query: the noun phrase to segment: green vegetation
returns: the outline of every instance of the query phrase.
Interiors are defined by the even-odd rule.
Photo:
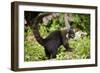
[[[90,15],[88,14],[71,14],[73,15],[73,19],[72,26],[76,27],[76,28],[80,29],[85,32],[87,32],[87,34],[90,34]]]
[[[25,53],[24,60],[27,61],[36,61],[45,60],[46,59],[45,55],[44,48],[40,45],[38,43],[35,39],[32,32],[32,28],[31,30],[30,27],[27,27],[27,31],[28,30],[25,34],[24,47],[25,47],[24,50],[25,48],[24,53]]]
[[[80,29],[77,31],[81,31],[86,33],[88,34],[82,37],[78,37],[77,39],[70,39],[69,42],[70,47],[74,49],[73,50],[72,52],[67,52],[63,46],[60,46],[58,50],[58,52],[56,56],[56,60],[62,60],[77,59],[85,59],[90,58],[90,15],[88,14],[71,14],[73,18],[73,22],[71,23],[71,27],[72,25],[74,29]],[[32,30],[30,26],[25,27],[27,28],[27,30],[24,34],[24,53],[25,51],[24,60],[27,61],[38,61],[45,60],[47,59],[44,51],[44,47],[41,46],[36,40],[32,32]],[[39,31],[41,36],[43,36],[43,38],[44,38],[52,32],[52,31],[57,30],[63,27],[65,27],[64,22],[65,24],[64,19],[64,14],[61,13],[58,18],[53,19],[49,21],[47,25],[46,26],[43,22],[38,25],[40,25],[39,28],[40,28]],[[79,35],[81,34],[76,34]]]
[[[70,46],[72,49],[73,47],[73,52],[64,52],[64,50],[60,51],[60,52],[57,56],[58,61],[59,60],[68,59],[85,59],[90,58],[90,42],[89,37],[86,37],[82,38],[84,39],[80,38],[76,40],[71,40],[73,39],[69,40]],[[62,49],[64,48],[59,48]]]

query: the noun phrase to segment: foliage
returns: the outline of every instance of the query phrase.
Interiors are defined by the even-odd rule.
[[[56,60],[66,60],[73,59],[73,52],[67,52],[65,48],[62,46],[61,46],[58,51],[58,54],[56,56]]]
[[[64,22],[64,14],[61,13],[59,17],[57,18],[55,18],[49,21],[50,22],[46,25],[43,23],[41,23],[39,29],[40,27],[39,33],[40,31],[41,36],[45,37],[55,30],[59,30],[60,28],[65,27]]]
[[[77,39],[78,40],[74,39],[76,40],[69,40],[70,45],[73,49],[74,48],[73,54],[74,52],[74,57],[78,59],[84,59],[89,58],[90,54],[90,40],[88,39],[91,39],[87,36],[85,36],[85,37]]]
[[[66,50],[62,45],[58,48],[58,52],[56,56],[56,60],[62,60],[77,59],[85,59],[90,58],[90,16],[87,14],[72,14],[73,18],[73,22],[70,24],[72,25],[74,29],[80,29],[82,31],[87,33],[89,35],[83,36],[85,37],[80,37],[77,39],[73,39],[69,40],[69,44],[72,49],[73,47],[73,51],[71,52],[66,51]],[[24,34],[24,47],[25,47],[24,49],[25,53],[24,57],[25,61],[36,61],[45,60],[47,59],[44,51],[44,47],[39,44],[38,43],[35,38],[32,32],[32,30],[28,25],[27,30]],[[40,35],[44,38],[49,35],[49,34],[55,30],[59,30],[60,28],[65,27],[64,17],[64,13],[60,13],[59,17],[57,18],[55,18],[49,21],[49,22],[46,26],[43,22],[38,25],[40,25],[39,28]]]
[[[83,31],[86,32],[88,33],[86,34],[90,34],[90,15],[88,14],[73,14],[73,19],[72,26],[78,28]]]
[[[63,59],[65,60],[66,59],[68,60],[68,59],[87,59],[87,58],[90,58],[90,40],[89,40],[89,37],[86,36],[87,37],[75,39],[74,40],[73,39],[69,40],[69,43],[70,43],[70,47],[73,48],[73,51],[72,52],[65,52],[63,47],[62,47],[63,50],[62,51],[60,50],[60,52],[58,53],[57,58],[56,58],[57,60],[63,60]],[[60,49],[61,49],[61,48]]]
[[[25,56],[24,57],[25,61],[36,61],[45,60],[46,59],[45,55],[44,48],[40,45],[38,43],[35,39],[32,33],[32,29],[31,31],[30,27],[27,27],[28,29],[26,33],[25,34],[26,38],[25,36],[24,45],[25,49],[24,47],[25,51],[24,49]]]

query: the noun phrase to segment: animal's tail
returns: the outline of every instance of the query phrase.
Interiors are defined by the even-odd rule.
[[[34,35],[39,44],[44,45],[44,40],[41,36],[39,32],[39,21],[40,23],[43,17],[51,14],[52,13],[42,13],[38,15],[34,20],[33,27],[32,25],[33,33]]]

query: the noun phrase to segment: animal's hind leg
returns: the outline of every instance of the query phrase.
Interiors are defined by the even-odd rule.
[[[47,49],[45,49],[45,53],[47,58],[50,59],[50,55],[51,55]]]
[[[55,50],[53,50],[52,53],[52,58],[56,58],[57,51]]]

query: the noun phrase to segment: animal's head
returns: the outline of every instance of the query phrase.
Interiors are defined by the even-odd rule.
[[[61,28],[61,33],[62,37],[66,37],[67,39],[72,38],[74,38],[75,37],[75,33],[73,29],[72,28],[66,29],[68,28]]]
[[[73,29],[68,29],[67,32],[68,32],[66,36],[68,38],[74,38],[75,37],[75,33]]]

